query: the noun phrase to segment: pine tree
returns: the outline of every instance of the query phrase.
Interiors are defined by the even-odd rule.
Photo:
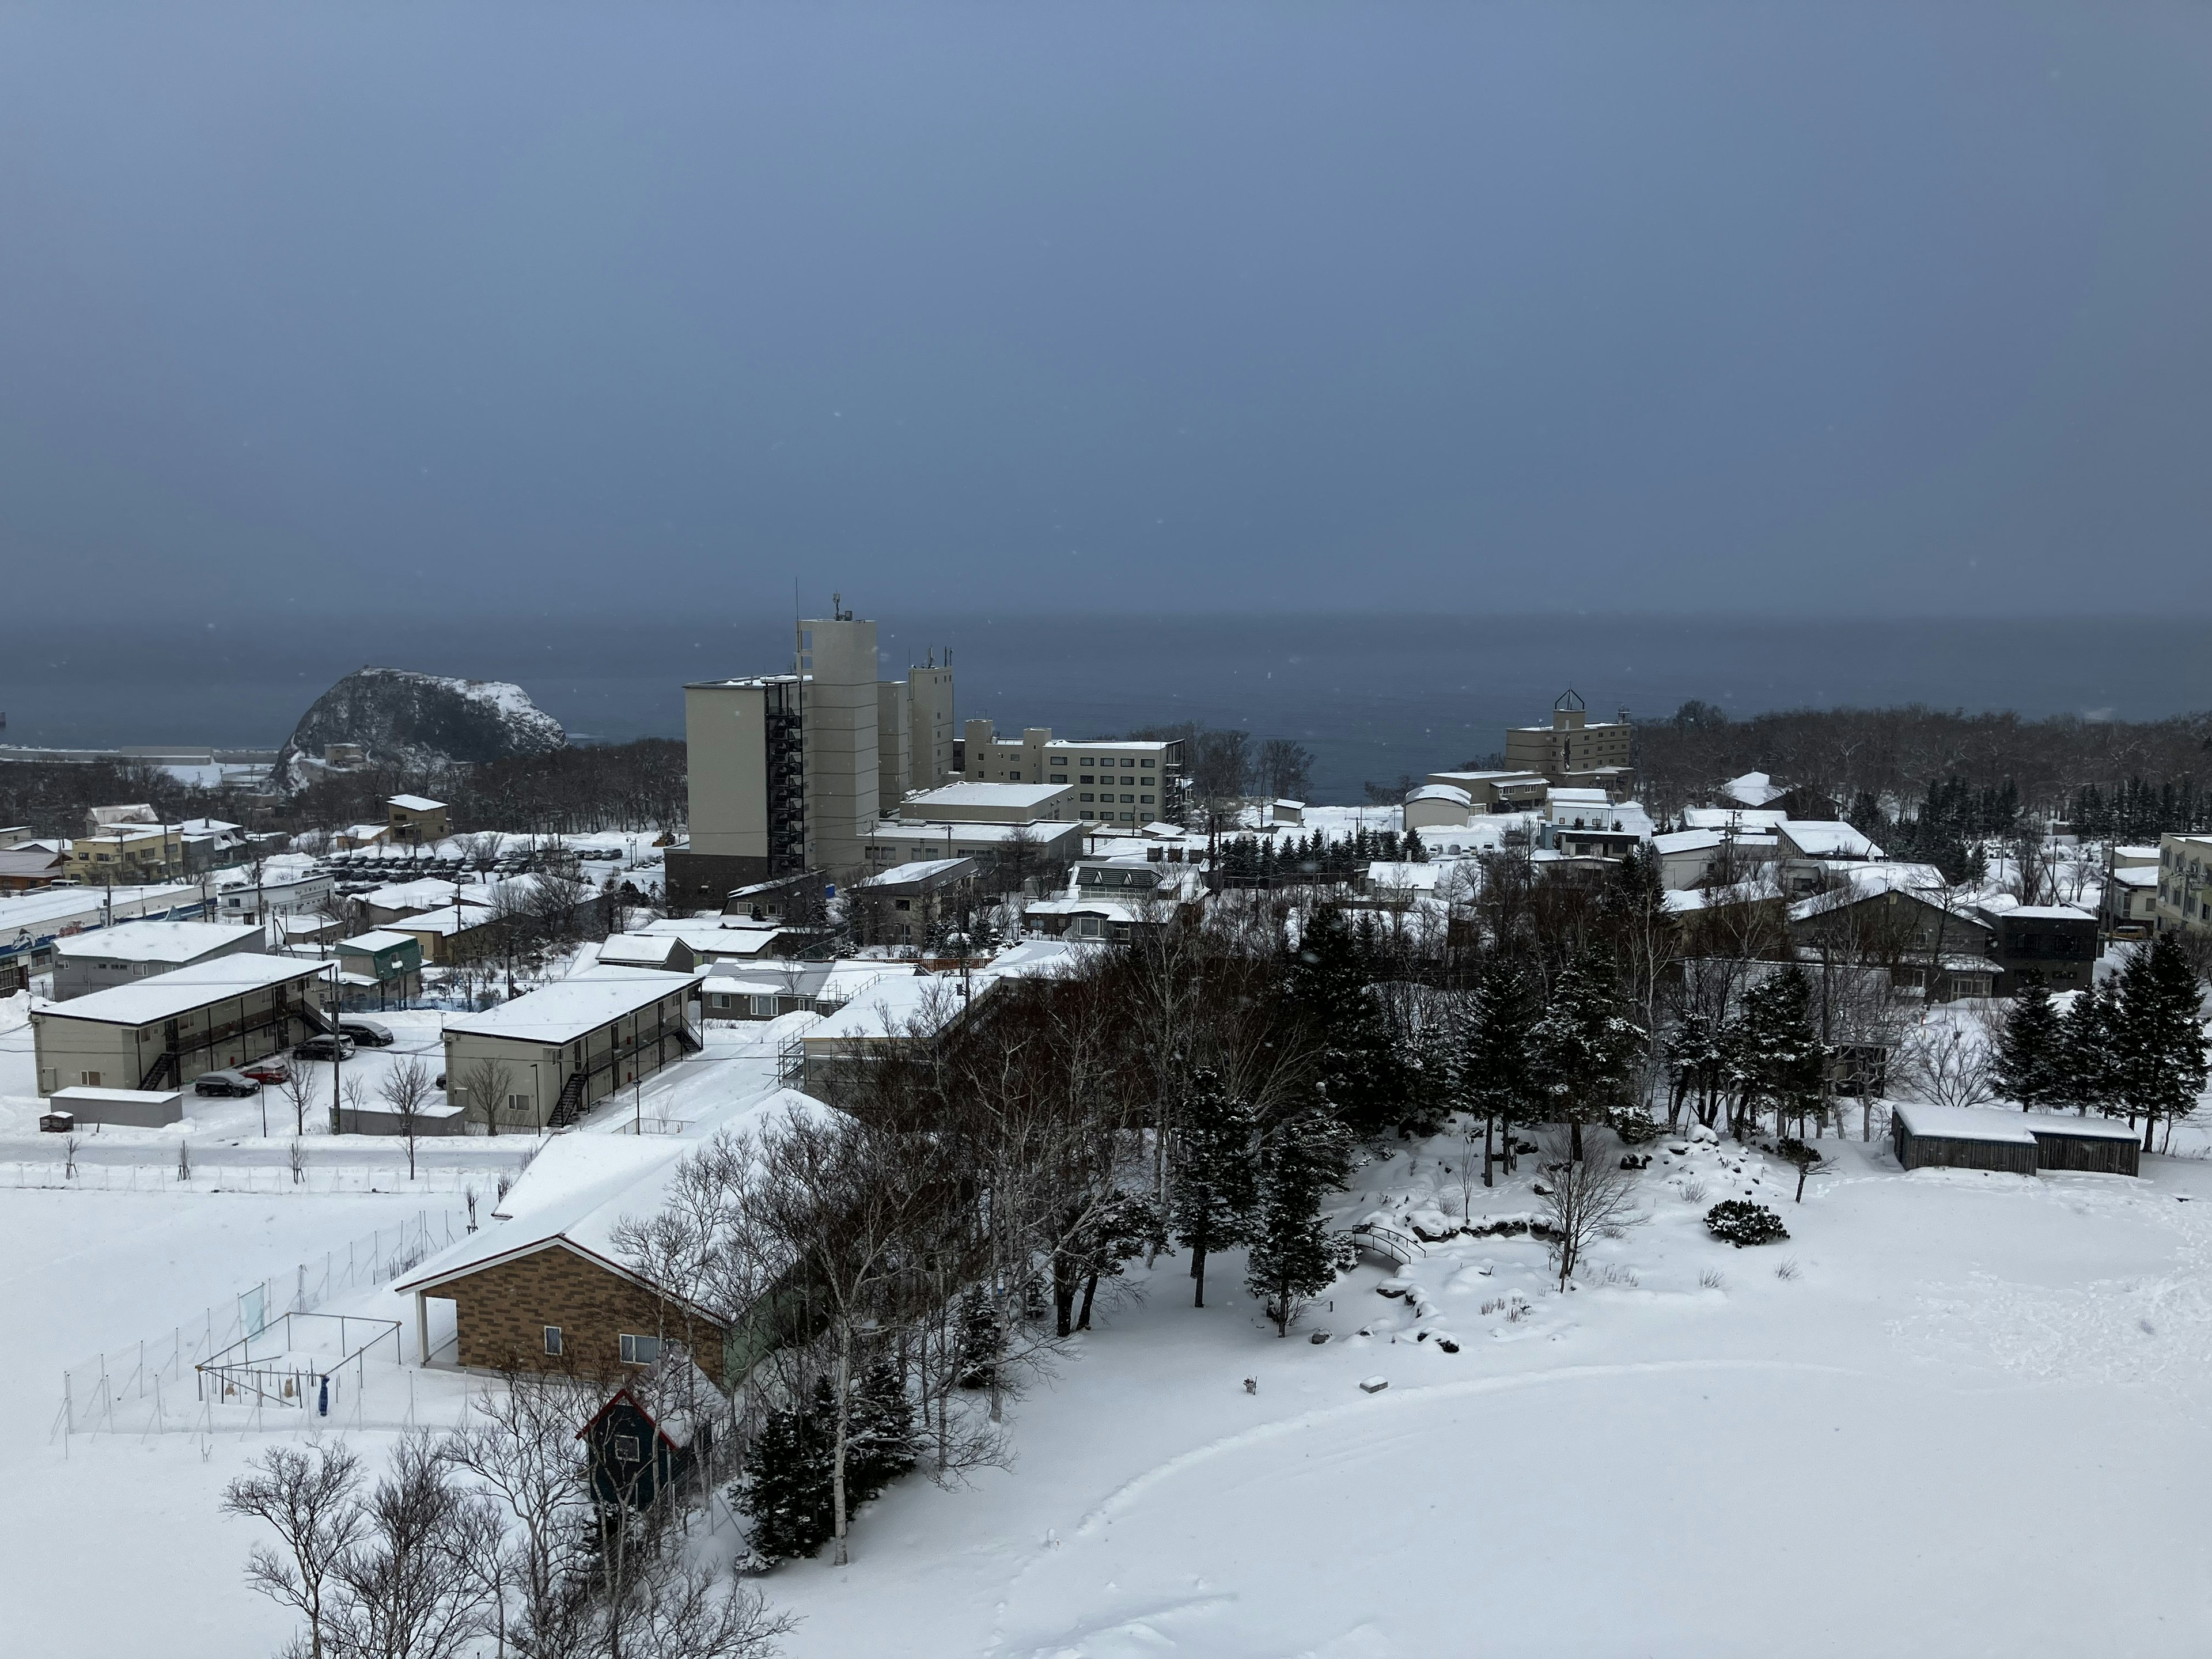
[[[1308,918],[1285,975],[1285,998],[1318,1044],[1316,1081],[1330,1107],[1353,1133],[1363,1137],[1384,1133],[1401,1122],[1407,1102],[1405,1083],[1383,1009],[1371,992],[1370,965],[1353,929],[1339,908],[1328,905]]]
[[[1677,1121],[1684,1099],[1695,1093],[1698,1121],[1709,1127],[1713,1124],[1733,1066],[1734,1046],[1729,1029],[1704,1013],[1693,1011],[1684,1014],[1668,1039],[1668,1060],[1673,1090],[1668,1120],[1670,1128]]]
[[[1761,1103],[1774,1108],[1778,1134],[1787,1116],[1796,1116],[1802,1132],[1804,1118],[1822,1105],[1828,1049],[1816,1035],[1812,1020],[1812,985],[1802,967],[1792,962],[1766,977],[1746,994],[1735,1036],[1737,1066],[1746,1113],[1754,1117]]]
[[[2061,1019],[2050,989],[2040,977],[2032,975],[2011,1004],[1997,1046],[1996,1076],[1999,1088],[2025,1110],[2063,1103],[2069,1097]]]
[[[1329,1232],[1322,1209],[1328,1194],[1340,1187],[1346,1166],[1347,1136],[1323,1109],[1302,1110],[1279,1124],[1268,1136],[1259,1163],[1259,1203],[1248,1261],[1247,1288],[1264,1303],[1281,1336],[1285,1336],[1304,1304],[1328,1286],[1356,1261],[1356,1250],[1348,1237]]]
[[[1626,1103],[1644,1034],[1626,1017],[1610,958],[1600,951],[1586,951],[1559,973],[1551,999],[1532,1035],[1540,1086],[1547,1100],[1548,1119],[1570,1125],[1571,1158],[1578,1162],[1583,1156],[1582,1127],[1587,1122],[1605,1122],[1614,1109]]]
[[[2076,994],[2061,1020],[2059,1059],[2063,1085],[2063,1099],[2075,1105],[2081,1114],[2109,1109],[2118,1100],[2118,1014],[2113,991],[2094,981]]]
[[[2140,1115],[2144,1121],[2144,1152],[2152,1151],[2154,1126],[2162,1120],[2170,1125],[2192,1111],[2207,1082],[2206,1051],[2197,981],[2178,940],[2171,934],[2161,934],[2148,946],[2136,949],[2122,970],[2116,1010],[2119,1057],[2116,1071],[2118,1100],[2131,1117]]]
[[[1005,1338],[992,1302],[982,1286],[972,1285],[963,1294],[960,1326],[959,1386],[967,1389],[988,1389],[995,1385],[998,1365],[1004,1353]]]
[[[1471,1000],[1452,1079],[1452,1096],[1459,1109],[1484,1119],[1484,1185],[1493,1186],[1493,1138],[1502,1128],[1506,1144],[1506,1167],[1512,1170],[1511,1133],[1514,1122],[1532,1121],[1540,1098],[1531,1060],[1538,1012],[1535,990],[1522,965],[1510,960],[1495,963],[1485,975]]]
[[[855,1505],[872,1498],[915,1466],[915,1417],[901,1371],[888,1358],[868,1368],[854,1389],[847,1450],[848,1503]]]
[[[735,1496],[751,1518],[749,1542],[754,1565],[763,1569],[786,1559],[813,1556],[834,1533],[833,1443],[823,1420],[812,1411],[770,1412],[752,1450],[750,1468]]]
[[[1249,1105],[1226,1096],[1216,1074],[1202,1070],[1194,1078],[1180,1112],[1179,1156],[1173,1172],[1170,1193],[1171,1218],[1181,1243],[1190,1249],[1195,1307],[1203,1307],[1206,1256],[1246,1241],[1256,1202],[1256,1122]]]

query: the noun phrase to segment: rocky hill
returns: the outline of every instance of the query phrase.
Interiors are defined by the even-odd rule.
[[[445,763],[474,763],[560,750],[568,743],[562,724],[536,707],[523,689],[507,682],[462,679],[394,669],[368,667],[346,675],[308,708],[280,752],[274,775],[278,787],[289,792],[302,788],[325,770],[325,750],[331,744],[358,745],[365,765],[421,769]]]

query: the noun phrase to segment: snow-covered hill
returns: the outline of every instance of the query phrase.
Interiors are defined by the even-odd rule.
[[[320,773],[323,751],[331,744],[357,744],[369,763],[421,768],[445,763],[474,763],[557,750],[567,745],[561,723],[538,708],[521,687],[507,682],[465,679],[388,668],[365,667],[344,677],[311,705],[280,751],[274,775],[278,787],[290,792],[304,787]]]

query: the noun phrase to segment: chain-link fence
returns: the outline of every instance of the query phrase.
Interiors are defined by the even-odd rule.
[[[289,1313],[308,1313],[337,1294],[387,1283],[466,1233],[465,1210],[422,1213],[255,1284],[167,1333],[79,1362],[64,1370],[62,1405],[54,1424],[54,1433],[157,1431],[191,1427],[199,1410],[195,1367],[212,1356],[258,1334]]]

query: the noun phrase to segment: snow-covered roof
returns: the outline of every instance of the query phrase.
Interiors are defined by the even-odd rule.
[[[337,941],[335,948],[340,951],[374,954],[406,945],[418,942],[410,934],[386,929],[378,929]]]
[[[401,917],[382,924],[383,928],[409,934],[431,934],[445,938],[489,922],[493,913],[488,905],[465,902],[457,908],[449,902],[441,908]]]
[[[2136,1141],[2141,1138],[2138,1131],[2124,1123],[2108,1118],[2039,1114],[2021,1114],[2021,1120],[2034,1134],[2055,1138]]]
[[[387,798],[387,805],[410,811],[424,812],[446,810],[446,803],[419,795],[409,794],[398,794]]]
[[[1069,821],[1048,820],[1023,824],[964,821],[941,823],[880,821],[866,828],[862,839],[879,843],[902,842],[935,846],[980,846],[1010,842],[1020,836],[1048,848],[1058,838],[1079,838],[1093,826],[1079,819]]]
[[[1377,861],[1369,864],[1366,873],[1366,882],[1370,888],[1418,891],[1435,890],[1445,872],[1453,866],[1430,862]]]
[[[633,933],[647,938],[679,939],[700,957],[716,958],[758,956],[793,932],[791,923],[753,923],[746,927],[719,926],[710,922],[689,922],[663,919]]]
[[[386,884],[362,896],[364,902],[374,908],[393,909],[428,909],[452,904],[459,884],[452,880],[432,876],[411,880]],[[488,902],[492,889],[480,882],[462,891],[465,901]]]
[[[900,805],[902,814],[926,817],[930,807],[1030,807],[1046,805],[1067,794],[1071,786],[1059,785],[977,781],[951,784],[908,795]]]
[[[913,1029],[934,1031],[950,1024],[964,1006],[957,981],[932,975],[911,975],[884,977],[801,1034],[807,1047],[904,1034]]]
[[[20,931],[38,934],[44,932],[46,924],[70,921],[79,917],[98,918],[112,907],[119,911],[127,905],[139,908],[163,908],[199,902],[198,889],[180,884],[133,887],[65,887],[0,899],[0,943],[4,943]]]
[[[1681,816],[1685,829],[1778,829],[1788,821],[1787,812],[1779,810],[1762,811],[1738,808],[1686,808]]]
[[[1466,789],[1450,785],[1430,783],[1420,786],[1407,793],[1405,798],[1406,804],[1432,800],[1442,801],[1464,808],[1472,808],[1472,797]]]
[[[1163,821],[1157,821],[1142,826],[1141,834],[1148,837],[1158,839],[1180,838],[1187,833],[1182,826]]]
[[[1555,806],[1560,805],[1603,808],[1610,805],[1609,796],[1604,789],[1577,787],[1560,787],[1547,789],[1547,800]]]
[[[1882,857],[1882,850],[1854,826],[1840,821],[1815,821],[1785,820],[1778,832],[1804,857],[1869,860]]]
[[[1909,1133],[1917,1136],[1995,1143],[2033,1146],[2035,1138],[2025,1123],[2025,1115],[2015,1112],[1957,1108],[1897,1101],[1891,1109]]]
[[[704,976],[610,964],[590,967],[486,1012],[447,1019],[446,1031],[555,1045],[574,1041],[613,1021],[698,983]]]
[[[258,935],[260,930],[254,926],[193,921],[140,921],[125,923],[58,940],[54,948],[59,957],[84,958],[108,958],[125,962],[188,963],[212,952],[237,945],[241,940]]]
[[[2037,906],[2016,905],[2001,913],[2009,919],[2023,919],[2083,922],[2095,920],[2089,913],[2076,907],[2067,905],[2051,905]]]
[[[1048,977],[1074,969],[1091,952],[1103,947],[1097,943],[1061,939],[1028,939],[1008,949],[989,963],[985,971],[994,980],[1003,978]]]
[[[137,1026],[178,1017],[213,1002],[268,988],[271,986],[313,978],[330,970],[330,963],[255,953],[238,953],[213,958],[59,1003],[33,1002],[33,1011],[46,1016]]]
[[[405,1294],[561,1242],[617,1271],[630,1273],[613,1240],[624,1218],[646,1219],[662,1209],[683,1157],[700,1146],[697,1139],[573,1133],[547,1141],[482,1229],[427,1259],[392,1288]],[[755,1133],[784,1122],[793,1111],[823,1119],[832,1115],[830,1109],[796,1091],[778,1088],[694,1127]]]
[[[1763,807],[1786,794],[1787,791],[1774,785],[1767,774],[1753,771],[1741,775],[1721,785],[1718,793],[1751,807]]]
[[[2154,889],[2159,885],[2160,872],[2155,866],[2143,867],[2127,867],[2116,869],[2111,872],[2111,880],[2117,884],[2134,888]]]
[[[1874,862],[1843,866],[1835,872],[1843,879],[1838,886],[1792,904],[1790,920],[1803,921],[1885,893],[1903,892],[1932,904],[1943,905],[1949,896],[1949,885],[1940,871],[1932,866],[1917,862]]]
[[[50,1098],[54,1104],[65,1109],[79,1103],[90,1104],[165,1105],[180,1098],[181,1090],[143,1091],[121,1088],[71,1085],[54,1091]]]
[[[644,934],[612,934],[596,946],[596,962],[606,965],[664,966],[674,951],[686,943],[678,936]]]
[[[967,866],[969,862],[966,858],[955,858],[910,861],[892,866],[869,877],[857,884],[863,886],[889,885],[927,881],[939,874]]]
[[[1724,844],[1729,838],[1721,830],[1707,829],[1692,829],[1655,836],[1652,839],[1653,848],[1662,855],[1681,854],[1711,849]]]

